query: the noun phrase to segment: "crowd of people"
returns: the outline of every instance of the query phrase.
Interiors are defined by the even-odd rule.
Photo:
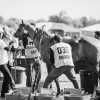
[[[75,74],[74,69],[73,58],[72,60],[71,46],[67,44],[63,43],[60,35],[55,35],[54,38],[54,43],[55,43],[50,49],[50,60],[52,64],[54,64],[55,67],[52,70],[48,75],[46,79],[45,80],[43,88],[48,88],[49,83],[51,83],[54,79],[59,77],[60,75],[65,74],[73,84],[75,88],[79,88],[78,84],[74,75]],[[14,65],[14,59],[13,55],[16,51],[16,49],[14,47],[14,43],[16,43],[16,41],[12,35],[11,34],[7,32],[5,28],[0,28],[0,70],[3,74],[4,78],[2,87],[1,96],[1,97],[5,97],[5,93],[7,93],[12,90],[13,91],[15,87],[15,83],[11,73],[11,67],[15,66]],[[32,93],[36,92],[41,78],[41,56],[39,52],[35,46],[32,42],[32,41],[27,35],[27,33],[24,33],[23,40],[22,38],[21,45],[19,47],[19,49],[22,45],[25,51],[24,53],[26,60],[26,67],[25,65],[26,71],[26,86],[28,87],[32,87],[33,85]],[[33,67],[35,71],[35,78],[33,81],[32,77],[33,73],[32,75]],[[20,43],[20,41],[18,42]]]
[[[53,38],[54,42],[54,46],[53,44],[50,48],[50,61],[54,66],[54,67],[51,71],[46,78],[44,83],[43,88],[48,88],[49,84],[55,79],[62,75],[63,74],[65,74],[68,78],[73,84],[74,88],[79,89],[79,86],[75,76],[74,65],[72,55],[72,49],[70,45],[62,42],[62,37],[58,34],[56,34]],[[13,55],[16,51],[16,49],[14,47],[14,43],[16,43],[16,41],[14,37],[8,32],[7,32],[5,27],[1,28],[0,29],[0,70],[3,74],[4,76],[3,85],[2,83],[1,97],[5,97],[5,93],[7,93],[12,90],[13,91],[15,87],[15,83],[11,73],[11,66],[12,68],[14,63],[14,59]],[[32,87],[33,85],[32,93],[36,92],[41,78],[41,56],[38,50],[35,46],[33,42],[26,33],[22,34],[24,35],[21,42],[20,40],[19,42],[21,47],[22,45],[25,51],[24,53],[26,60],[26,67],[25,65],[26,71],[26,86],[28,87]],[[98,32],[95,32],[95,38],[99,39],[100,35]],[[33,68],[35,71],[35,77],[34,81],[32,78],[33,73],[32,75]]]
[[[4,77],[2,87],[1,93],[1,97],[3,98],[5,97],[5,93],[8,93],[12,91],[12,93],[15,88],[15,82],[12,76],[11,71],[11,67],[15,66],[14,65],[14,55],[16,52],[16,48],[14,48],[14,43],[16,43],[16,41],[15,37],[12,36],[6,29],[6,27],[2,27],[4,28],[0,28],[0,70],[2,73]],[[35,46],[35,45],[29,43],[32,43],[32,39],[31,41],[28,36],[24,34],[25,36],[22,41],[23,41],[22,44],[25,50],[26,63],[26,67],[25,65],[26,71],[26,86],[29,87],[33,86],[34,87],[32,91],[34,93],[37,89],[39,82],[41,78],[41,65],[40,54]],[[36,74],[35,75],[35,79],[33,82],[32,77],[33,73],[32,75],[33,67],[34,69]],[[18,48],[20,53],[20,46]]]

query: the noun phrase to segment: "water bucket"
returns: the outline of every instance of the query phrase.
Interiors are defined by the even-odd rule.
[[[89,92],[87,93],[92,94],[94,90],[94,86],[95,84],[93,80],[93,73],[92,75],[91,71],[85,70],[80,70],[80,80],[81,88],[85,90],[85,92]]]
[[[90,100],[91,96],[92,95],[65,95],[64,98],[64,100]]]
[[[18,66],[14,67],[11,67],[11,73],[13,77],[16,84],[24,84],[26,80],[24,79],[26,79],[25,68]]]
[[[30,93],[31,87],[20,87],[15,89],[17,90],[15,91],[21,91],[23,95],[28,95]]]
[[[42,86],[43,88],[44,82],[44,81],[40,81],[38,87],[37,92],[40,93],[41,91]]]
[[[36,100],[55,100],[55,96],[51,95],[43,94],[38,94],[40,95],[36,96]]]

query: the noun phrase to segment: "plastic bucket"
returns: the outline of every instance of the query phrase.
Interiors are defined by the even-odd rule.
[[[87,92],[90,94],[92,94],[94,90],[94,87],[95,83],[94,85],[93,74],[90,72],[92,71],[84,70],[80,70],[80,81],[81,89],[84,89],[86,93]]]
[[[16,67],[12,67],[11,69],[11,73],[14,79],[16,84],[24,84],[25,82],[26,75],[25,74],[25,68],[17,66]]]

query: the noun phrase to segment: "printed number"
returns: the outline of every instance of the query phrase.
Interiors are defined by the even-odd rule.
[[[66,47],[59,47],[57,48],[58,54],[65,53],[69,53],[69,49]]]
[[[38,50],[33,50],[32,49],[31,54],[35,54],[37,51]]]

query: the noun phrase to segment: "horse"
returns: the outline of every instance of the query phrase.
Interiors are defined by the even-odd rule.
[[[93,78],[95,83],[96,83],[94,90],[94,93],[97,87],[97,81],[94,79],[97,79],[97,76],[100,80],[99,63],[100,65],[100,41],[92,37],[86,36],[82,37],[78,40],[78,41],[77,43],[74,39],[70,38],[72,39],[67,39],[63,38],[63,42],[70,44],[72,48],[72,55],[74,63],[82,59],[85,59],[88,63],[90,67],[91,71],[93,74],[94,78]],[[34,43],[38,49],[39,50],[41,50],[41,55],[43,59],[43,61],[47,64],[47,68],[49,72],[52,68],[51,66],[53,65],[50,63],[49,56],[49,50],[50,46],[54,44],[53,42],[53,38],[42,29],[38,29],[34,30],[35,29],[29,29],[32,28],[28,25],[26,25],[27,31],[30,30],[31,30],[29,34],[31,34],[30,37],[30,38],[34,40]],[[25,25],[23,25],[24,27],[25,29]]]
[[[94,85],[94,90],[91,98],[93,99],[94,97],[95,99],[98,93],[94,93],[98,91],[96,90],[98,85],[98,77],[100,80],[100,73],[99,69],[100,65],[100,41],[97,39],[92,37],[86,36],[82,36],[84,37],[79,37],[81,38],[77,41],[76,41],[72,38],[63,38],[63,40],[62,41],[71,45],[72,49],[72,55],[74,63],[75,63],[83,59],[85,59],[85,60],[87,63],[89,67],[91,72],[92,72]],[[44,51],[44,54],[42,54],[46,56],[44,56],[45,58],[43,59],[47,60],[47,56],[49,59],[49,48],[54,44],[53,39],[53,37],[49,34],[50,35],[46,34],[42,36],[44,37],[43,38],[41,42],[41,51]]]
[[[46,37],[47,33],[41,29],[36,27],[35,25],[27,24],[23,23],[23,20],[21,24],[20,24],[18,29],[17,30],[14,35],[16,37],[20,39],[18,40],[22,40],[23,38],[24,33],[25,29],[27,32],[27,36],[28,36],[33,40],[34,44],[38,50],[40,52],[41,56],[43,62],[46,63],[47,72],[49,73],[52,69],[53,66],[48,58],[49,57],[49,53],[48,49],[43,50],[42,48],[47,48],[45,46],[47,45],[42,45],[41,46],[41,42],[42,40],[42,44],[43,44],[43,43],[42,39],[45,34]],[[58,79],[55,79],[55,81],[57,88],[57,96],[60,92],[60,87],[58,81]]]

